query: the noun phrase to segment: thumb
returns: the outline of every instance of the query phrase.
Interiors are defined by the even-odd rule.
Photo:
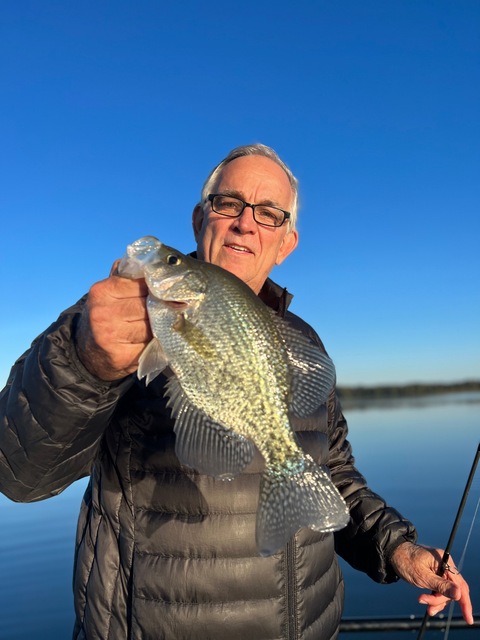
[[[121,261],[120,259],[117,259],[113,264],[109,276],[118,275],[118,268]]]

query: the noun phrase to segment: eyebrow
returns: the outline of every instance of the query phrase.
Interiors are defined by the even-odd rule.
[[[245,202],[245,196],[239,191],[235,189],[227,189],[222,189],[222,195],[225,195],[238,198]],[[253,204],[258,204],[267,206],[271,206],[279,209],[283,211],[283,210],[277,202],[269,199],[265,199],[260,202]]]

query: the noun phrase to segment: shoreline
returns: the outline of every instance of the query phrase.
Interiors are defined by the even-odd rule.
[[[337,392],[340,400],[365,400],[409,398],[414,398],[432,395],[440,395],[463,392],[480,392],[480,380],[473,380],[455,383],[411,383],[399,385],[347,386],[337,386]]]

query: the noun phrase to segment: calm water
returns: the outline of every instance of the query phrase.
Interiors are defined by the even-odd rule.
[[[362,409],[346,409],[357,464],[369,481],[370,486],[415,523],[419,531],[419,541],[442,547],[446,544],[480,437],[480,394],[463,394],[392,404],[380,404]],[[68,640],[71,636],[73,617],[71,574],[77,513],[86,482],[82,480],[56,498],[29,505],[15,504],[0,495],[0,640]],[[343,564],[347,588],[345,617],[422,616],[425,608],[416,603],[419,591],[403,583],[381,586]],[[475,612],[480,612],[480,515],[472,528],[462,573],[470,583]],[[459,563],[480,494],[480,471],[478,471],[453,550],[453,556]],[[372,634],[379,640],[415,638],[417,634],[405,633]],[[480,630],[472,632],[451,631],[449,638],[480,639]],[[342,640],[367,638],[369,634],[342,634]],[[426,634],[426,640],[444,637],[442,633],[431,631]]]

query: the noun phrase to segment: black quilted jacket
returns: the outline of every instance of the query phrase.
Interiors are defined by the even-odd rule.
[[[181,467],[174,453],[173,424],[163,396],[164,377],[159,377],[147,387],[133,376],[113,385],[96,380],[83,368],[76,355],[72,337],[82,301],[61,315],[16,363],[6,387],[1,394],[0,459],[0,489],[13,500],[26,502],[49,498],[87,474],[91,479],[82,504],[78,527],[74,582],[76,616],[74,639],[103,640],[328,640],[337,637],[343,602],[343,580],[336,558],[336,552],[379,583],[397,580],[388,560],[395,547],[405,539],[415,540],[414,527],[368,488],[362,475],[356,470],[347,436],[347,426],[334,391],[327,404],[313,416],[293,422],[301,444],[320,464],[326,464],[351,510],[351,524],[336,534],[321,534],[302,528],[281,553],[268,558],[258,557],[255,546],[255,519],[262,460],[259,454],[245,473],[228,483]],[[285,309],[290,296],[268,280],[260,297],[323,347],[317,335],[308,325]]]

